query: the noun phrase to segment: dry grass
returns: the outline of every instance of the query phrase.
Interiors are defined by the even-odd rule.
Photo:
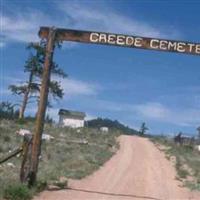
[[[177,171],[177,177],[178,179],[183,181],[184,185],[188,187],[193,190],[200,190],[200,153],[196,151],[193,147],[194,146],[178,146],[174,143],[172,139],[168,139],[164,137],[154,137],[150,139],[156,144],[160,144],[165,146],[164,150],[163,150],[168,158],[173,157],[175,157],[175,167]]]
[[[55,137],[52,141],[46,142],[48,141],[43,142],[42,149],[42,156],[40,161],[38,177],[39,181],[46,182],[44,181],[58,180],[63,176],[69,178],[79,179],[84,177],[90,174],[97,169],[111,157],[117,148],[116,137],[120,135],[120,131],[112,130],[107,133],[102,133],[96,129],[81,128],[79,133],[75,130],[67,128],[60,128],[46,124],[44,132],[49,134]],[[6,156],[9,150],[12,150],[21,145],[22,141],[22,137],[16,136],[15,131],[21,128],[32,130],[34,129],[34,124],[31,122],[20,124],[16,122],[3,120],[0,123],[0,158]],[[0,185],[3,187],[0,187],[0,200],[2,197],[3,192],[11,183],[16,184],[20,183],[19,182],[19,173],[21,158],[14,158],[8,161],[0,166]],[[8,162],[12,162],[15,167],[8,167],[7,164]],[[76,143],[76,141],[88,141],[87,144]]]

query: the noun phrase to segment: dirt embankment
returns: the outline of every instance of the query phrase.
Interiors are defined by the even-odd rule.
[[[69,185],[71,189],[58,191],[46,191],[40,194],[35,200],[116,200],[137,199],[170,200],[187,200],[189,199],[200,200],[200,193],[192,193],[186,188],[182,187],[182,182],[175,180],[176,174],[175,169],[170,162],[166,159],[164,154],[161,152],[147,139],[134,136],[120,136],[119,140],[120,142],[120,150],[102,167],[96,172],[90,176],[82,180],[78,181],[70,180]]]

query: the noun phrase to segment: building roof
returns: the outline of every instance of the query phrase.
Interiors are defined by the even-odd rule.
[[[86,115],[84,112],[74,111],[62,109],[60,109],[58,114],[61,115],[72,117],[84,118]]]

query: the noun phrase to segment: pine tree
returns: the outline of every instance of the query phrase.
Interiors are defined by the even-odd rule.
[[[143,122],[140,129],[140,134],[143,135],[144,135],[147,130],[149,130],[148,127],[147,128],[145,122]]]
[[[31,52],[29,57],[25,64],[24,68],[24,72],[28,74],[27,82],[25,84],[17,85],[19,86],[14,85],[10,85],[9,88],[12,92],[13,94],[21,96],[22,100],[20,108],[19,117],[19,119],[23,119],[26,108],[31,99],[35,98],[37,102],[38,100],[39,102],[39,95],[41,83],[41,79],[43,71],[43,66],[45,58],[45,56],[46,42],[41,41],[43,42],[39,43],[30,43],[27,48]],[[62,89],[61,86],[58,81],[52,80],[49,85],[49,92],[53,97],[55,99],[62,98],[64,94]],[[53,61],[51,68],[51,72],[53,75],[65,78],[67,77],[67,74],[54,62]],[[48,102],[49,107],[50,106],[50,102]],[[60,47],[59,43],[57,46]]]

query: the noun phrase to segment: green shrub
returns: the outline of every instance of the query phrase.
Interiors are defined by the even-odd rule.
[[[185,178],[183,179],[187,178],[188,174],[189,176],[189,172],[187,170],[183,169],[179,169],[178,172],[178,176],[179,174],[180,178]]]
[[[191,190],[200,190],[200,184],[199,183],[195,183],[192,181],[186,181],[185,183],[185,187],[186,186]]]
[[[5,136],[4,137],[4,142],[10,142],[11,140],[11,138],[7,135]]]
[[[37,192],[41,192],[47,188],[47,181],[38,181],[37,184],[36,188]]]
[[[27,123],[26,119],[17,119],[16,122],[17,124],[22,125],[26,124]]]
[[[16,184],[14,185],[9,185],[4,191],[3,197],[8,200],[30,200],[32,197],[31,191],[29,190],[27,186],[20,184]]]

